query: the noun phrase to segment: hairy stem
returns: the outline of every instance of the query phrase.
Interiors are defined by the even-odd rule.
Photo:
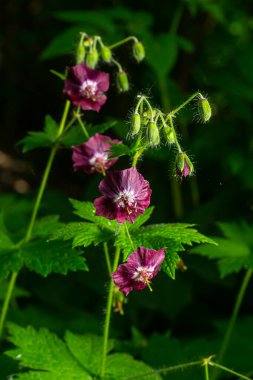
[[[150,376],[158,374],[165,374],[171,372],[177,371],[178,370],[182,370],[195,366],[200,366],[203,364],[202,360],[197,361],[191,362],[163,368],[158,370],[154,370],[151,372],[146,373],[136,376],[132,377],[128,377],[127,380],[137,380],[143,378],[147,378]]]
[[[103,340],[103,345],[102,356],[100,373],[100,377],[103,377],[105,373],[107,352],[109,333],[110,323],[112,304],[113,299],[114,283],[113,279],[111,277],[110,283],[108,296],[106,310],[106,314],[104,327]],[[120,256],[120,249],[118,246],[116,249],[113,265],[112,272],[114,272],[117,268]]]
[[[233,370],[223,366],[214,362],[211,362],[210,360],[209,365],[217,368],[224,371],[234,375],[240,378],[240,379],[251,380],[250,378],[237,372]]]
[[[112,270],[110,259],[109,253],[108,246],[107,242],[104,242],[103,245],[105,256],[107,267],[109,275],[110,276],[111,276]]]
[[[235,325],[243,299],[249,282],[252,275],[252,270],[249,269],[245,274],[241,286],[239,290],[233,310],[232,315],[227,328],[219,353],[217,357],[220,362],[222,362],[226,353],[228,347],[230,342],[232,333]],[[219,370],[214,372],[213,380],[217,379]],[[218,369],[217,365],[216,366]]]
[[[2,337],[3,329],[6,317],[11,299],[17,276],[18,276],[18,272],[13,272],[10,279],[6,295],[5,296],[4,303],[1,311],[0,322],[0,340]]]
[[[78,114],[77,113],[76,117],[81,128],[86,138],[89,139],[89,134],[82,120],[80,115]]]
[[[240,288],[238,293],[234,307],[231,318],[229,322],[225,336],[223,341],[221,347],[218,357],[218,358],[221,363],[224,357],[230,341],[232,332],[234,328],[235,323],[237,319],[242,302],[249,282],[252,275],[252,270],[249,269],[245,274]]]
[[[131,40],[135,41],[133,42],[138,42],[138,39],[137,38],[133,36],[130,36],[120,41],[109,46],[109,49],[113,49],[126,43]]]
[[[126,223],[124,223],[125,231],[130,243],[133,250],[135,249],[134,246],[132,239],[130,234]]]
[[[56,152],[58,148],[57,144],[52,147],[42,179],[38,192],[29,224],[24,238],[21,244],[29,241],[31,237],[34,226],[39,209],[41,202],[46,186]],[[10,278],[9,286],[8,287],[0,317],[0,338],[1,338],[4,325],[7,314],[15,285],[18,274],[18,272],[13,272]],[[65,127],[68,114],[70,106],[70,102],[66,101],[65,107],[63,113],[60,123],[58,132],[56,137],[59,138],[63,132]]]

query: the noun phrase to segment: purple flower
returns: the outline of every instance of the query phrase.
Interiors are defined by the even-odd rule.
[[[188,156],[183,152],[179,152],[176,159],[176,172],[179,177],[187,177],[193,173],[194,169],[193,165]]]
[[[115,285],[119,286],[122,293],[127,296],[131,291],[136,290],[141,290],[148,286],[151,291],[150,284],[151,280],[156,276],[160,267],[164,260],[165,256],[164,252],[165,248],[161,249],[157,251],[155,250],[142,247],[138,247],[128,258],[126,263],[119,265],[116,271],[112,275]]]
[[[81,63],[75,66],[67,67],[67,71],[68,71],[66,80],[64,82],[64,88],[63,92],[66,97],[71,101],[74,106],[80,106],[84,110],[93,110],[99,112],[101,106],[105,103],[107,98],[104,92],[108,90],[109,86],[109,74],[91,69],[91,68],[86,67],[84,63]]]
[[[102,195],[102,196],[94,200],[94,204],[96,209],[96,215],[105,217],[109,219],[115,219],[120,223],[128,221],[133,223],[135,219],[138,215],[143,214],[145,210],[149,205],[152,191],[149,186],[149,182],[145,180],[141,174],[137,171],[135,167],[119,171],[108,172],[105,178],[100,182],[99,189]]]
[[[121,143],[121,140],[111,139],[110,137],[98,134],[95,134],[86,142],[80,145],[72,147],[73,151],[72,157],[74,170],[77,171],[83,171],[88,174],[94,173],[96,171],[102,173],[117,162],[118,158],[109,158],[110,154],[108,151],[111,147],[110,142],[117,143]]]

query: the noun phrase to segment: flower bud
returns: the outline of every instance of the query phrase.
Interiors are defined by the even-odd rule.
[[[125,92],[129,90],[129,84],[127,75],[125,71],[119,71],[118,73],[117,71],[116,81],[117,87],[120,93],[121,92]]]
[[[76,53],[76,63],[79,64],[83,62],[85,57],[85,48],[83,43],[80,43],[77,48]]]
[[[168,143],[171,144],[175,143],[175,138],[173,130],[168,126],[166,127],[164,127],[165,137]]]
[[[176,172],[179,177],[186,177],[192,174],[194,170],[194,169],[193,165],[186,153],[182,152],[180,153],[178,153],[176,160]]]
[[[111,61],[112,56],[111,49],[109,47],[105,46],[104,45],[101,49],[101,54],[102,58],[105,62],[110,63]]]
[[[142,43],[138,41],[133,44],[133,55],[137,62],[138,62],[142,61],[145,57],[145,51],[144,47]]]
[[[139,113],[134,113],[132,117],[132,128],[131,133],[133,136],[139,133],[141,126],[141,118]]]
[[[203,121],[205,124],[211,118],[212,112],[210,104],[206,98],[201,95],[198,100],[198,111],[201,121]]]
[[[150,146],[157,146],[160,142],[160,137],[159,130],[155,122],[151,121],[153,122],[149,122],[147,126],[147,138],[150,144]]]
[[[90,68],[94,69],[98,61],[98,57],[99,58],[97,50],[93,50],[93,51],[87,53],[86,60],[86,66]]]

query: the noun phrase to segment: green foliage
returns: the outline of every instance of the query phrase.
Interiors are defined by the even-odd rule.
[[[234,272],[238,272],[242,269],[253,269],[253,235],[252,233],[253,227],[245,222],[239,223],[219,223],[218,225],[225,237],[226,238],[214,237],[219,246],[208,246],[204,245],[200,247],[196,247],[191,251],[211,259],[216,259],[218,264],[219,271],[222,278]]]
[[[60,339],[54,334],[45,329],[41,329],[38,331],[31,327],[23,328],[11,323],[8,327],[10,335],[9,339],[16,347],[6,352],[9,357],[19,361],[21,369],[30,371],[17,374],[17,379],[24,380],[42,379],[49,380],[78,380],[90,380],[99,373],[101,363],[102,347],[103,338],[92,335],[76,335],[70,332],[66,332],[64,341]],[[143,363],[133,359],[129,354],[112,354],[108,356],[105,379],[111,380],[122,379],[147,373],[152,373],[152,369]],[[159,380],[161,376],[153,375],[146,377],[151,380]],[[113,347],[113,343],[109,341],[108,348],[108,353]]]
[[[87,139],[79,125],[75,124],[68,130],[59,138],[59,143],[67,147],[70,147],[74,145],[78,145],[84,143]],[[96,134],[97,133],[102,134],[109,129],[113,127],[117,124],[117,120],[109,120],[109,121],[99,124],[95,125],[89,124],[85,124],[85,128],[87,129],[89,135],[92,136]]]
[[[117,143],[114,143],[110,142],[111,148],[109,151],[110,152],[110,156],[111,158],[125,156],[123,155],[127,155],[131,156],[132,155],[132,151],[131,148],[126,145],[122,143],[121,144]]]
[[[166,248],[165,252],[166,256],[163,266],[164,271],[172,278],[175,279],[175,269],[180,258],[176,252],[185,251],[184,245],[191,245],[194,243],[203,243],[216,244],[213,240],[203,235],[191,227],[195,226],[191,224],[158,224],[156,225],[150,225],[146,227],[142,227],[137,229],[131,233],[131,238],[135,249],[140,246],[157,250],[165,247]],[[124,229],[122,227],[116,239],[115,244],[123,250],[124,260],[126,260],[133,250],[132,245]]]
[[[42,132],[28,132],[28,135],[21,140],[20,140],[18,144],[23,146],[23,152],[27,152],[33,149],[40,147],[44,147],[52,145],[56,140],[58,131],[58,125],[56,121],[49,115],[46,115],[45,120],[45,126]]]

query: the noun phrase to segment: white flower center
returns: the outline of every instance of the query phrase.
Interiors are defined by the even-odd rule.
[[[144,267],[141,266],[137,268],[135,272],[131,278],[131,279],[142,282],[146,283],[148,279],[148,282],[153,276],[154,268],[153,266],[149,267],[144,266]]]
[[[126,190],[119,192],[119,194],[115,196],[114,201],[117,205],[119,207],[123,208],[127,208],[128,206],[132,206],[135,202],[134,203],[135,199],[134,192],[131,190]]]
[[[104,153],[95,153],[93,157],[89,160],[90,165],[96,168],[100,168],[102,164],[103,166],[105,162],[106,162],[108,158],[108,154]]]
[[[88,97],[94,97],[97,91],[97,85],[96,81],[95,81],[88,79],[82,83],[81,88],[82,93]]]

